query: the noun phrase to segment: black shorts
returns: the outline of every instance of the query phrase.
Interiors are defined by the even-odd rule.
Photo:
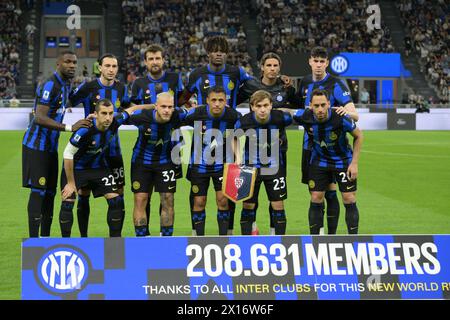
[[[58,152],[50,152],[34,150],[22,145],[22,186],[28,188],[36,188],[52,190],[56,190],[58,178]]]
[[[154,187],[155,192],[170,193],[176,193],[176,167],[172,164],[158,165],[160,164],[151,165],[131,164],[131,175],[132,187],[131,189],[133,193],[141,193],[139,192],[149,193],[152,189]]]
[[[100,168],[96,169],[89,169],[79,170],[75,169],[74,172],[75,182],[77,190],[83,189],[87,189],[91,190],[94,197],[95,198],[103,196],[109,193],[116,193],[119,188],[115,181],[114,175],[112,173],[109,168]],[[63,169],[61,175],[61,189],[63,189],[67,183],[67,179],[64,168]]]
[[[258,199],[260,187],[263,182],[265,186],[267,196],[269,201],[278,201],[287,199],[287,188],[286,171],[284,166],[281,166],[276,175],[261,175],[258,169],[257,176],[255,182],[253,197],[243,202],[248,203],[258,203]]]
[[[191,183],[191,192],[193,196],[207,196],[210,183],[211,179],[213,182],[214,189],[216,192],[222,190],[223,171],[215,173],[211,173],[199,174],[200,173],[192,174],[192,173],[188,175],[188,179]]]
[[[309,169],[310,165],[309,165],[311,157],[312,152],[311,150],[303,149],[302,154],[301,170],[302,172],[301,182],[304,184],[308,184],[309,179],[308,174],[309,176]]]
[[[182,165],[181,164],[179,165],[175,165],[175,179],[179,179],[183,177],[182,169]]]
[[[340,169],[336,169],[326,168],[315,166],[310,166],[308,186],[310,191],[324,191],[328,190],[328,185],[331,183],[338,183],[340,192],[353,192],[357,190],[357,180],[350,181],[346,174],[347,168]]]
[[[119,188],[122,188],[125,184],[124,164],[122,155],[118,155],[120,156],[110,157],[106,157],[107,162],[112,173],[114,177],[116,183]]]

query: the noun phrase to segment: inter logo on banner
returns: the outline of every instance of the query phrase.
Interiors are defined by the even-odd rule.
[[[224,169],[223,182],[222,187],[222,191],[226,197],[235,202],[247,200],[253,196],[254,186],[255,181],[256,177],[256,168],[234,164],[225,164]]]

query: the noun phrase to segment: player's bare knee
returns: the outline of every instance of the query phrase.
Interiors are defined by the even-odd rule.
[[[243,205],[243,209],[249,210],[253,210],[255,208],[255,204],[253,203],[245,203],[244,201]]]
[[[204,210],[204,209],[206,205],[206,197],[204,196],[195,196],[194,199],[194,207],[199,208],[195,210],[197,211]]]
[[[135,207],[141,208],[145,208],[145,207],[147,204],[148,198],[148,194],[146,193],[135,193],[134,196],[134,203]]]
[[[105,199],[108,199],[106,200],[112,199],[119,196],[119,194],[117,193],[108,193],[104,195]]]
[[[343,201],[344,204],[348,204],[355,203],[356,201],[356,192],[348,192],[346,193],[342,193],[342,197]]]
[[[219,210],[228,210],[229,208],[228,204],[228,200],[225,196],[221,195],[223,196],[217,196],[216,200],[217,206]]]
[[[282,201],[272,201],[271,203],[273,210],[278,210],[276,211],[283,210],[284,210],[284,202]]]
[[[325,192],[321,192],[313,191],[311,193],[311,202],[318,203],[320,203],[324,201],[324,196]]]

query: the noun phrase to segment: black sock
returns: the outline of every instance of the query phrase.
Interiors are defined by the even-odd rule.
[[[124,221],[125,217],[125,207],[124,194],[119,194],[119,196],[122,200],[123,205],[122,208],[122,217],[121,221],[120,230],[123,230]]]
[[[206,215],[205,210],[199,211],[193,211],[192,209],[191,214],[192,221],[196,232],[197,237],[198,236],[204,236],[205,232],[205,225]]]
[[[336,191],[332,190],[333,191],[326,191],[325,193],[325,197],[327,204],[327,224],[328,234],[336,234],[337,230],[340,212],[339,200],[338,199]]]
[[[159,211],[159,216],[161,219],[162,207],[161,203],[160,202]],[[163,231],[163,228],[162,230],[163,226],[161,224],[160,226],[160,233],[164,232]]]
[[[190,206],[191,216],[191,220],[192,230],[195,230],[195,227],[194,222],[192,218],[192,213],[194,206],[194,198],[191,190],[190,193],[189,198]]]
[[[310,234],[319,234],[320,230],[323,226],[324,204],[322,203],[315,203],[311,202],[310,204],[309,213],[309,220]]]
[[[141,226],[135,226],[135,233],[136,237],[142,237],[147,236],[148,229],[149,228],[145,225]]]
[[[107,221],[109,228],[109,237],[121,237],[122,226],[124,217],[123,209],[124,207],[123,197],[118,196],[111,199],[107,199],[108,205],[107,217]]]
[[[235,202],[228,200],[229,213],[230,213],[229,219],[229,223],[228,230],[233,230],[234,228],[234,218],[235,214],[236,206]]]
[[[32,188],[30,193],[27,211],[28,209],[29,237],[39,237],[39,230],[41,223],[41,214],[43,206],[45,195],[45,190],[41,189],[36,189]]]
[[[40,235],[43,237],[49,237],[52,223],[53,220],[54,202],[56,191],[52,190],[46,190],[43,203],[42,214],[41,224]]]
[[[146,212],[147,221],[146,223],[146,227],[145,236],[151,235],[150,234],[149,230],[150,214],[150,201],[151,197],[149,195],[147,203],[145,210]]]
[[[275,228],[274,222],[273,219],[273,213],[274,211],[271,203],[269,203],[269,207],[270,223],[270,228]]]
[[[241,234],[244,235],[251,235],[252,229],[252,224],[255,220],[255,211],[253,210],[246,209],[242,209],[241,214],[241,218],[240,222],[241,226]]]
[[[161,226],[161,235],[164,236],[172,236],[173,234],[173,225],[169,226]]]
[[[73,223],[73,213],[72,211],[74,206],[74,202],[70,201],[63,201],[61,204],[60,215],[59,213],[59,218],[61,233],[62,237],[70,237],[71,235],[71,231]]]
[[[88,235],[88,226],[90,213],[89,194],[88,196],[78,195],[77,212],[77,219],[81,238],[82,237],[87,237]]]
[[[346,222],[349,235],[350,234],[358,234],[359,218],[359,211],[357,207],[356,202],[355,203],[349,204],[344,204],[344,205],[346,209]]]
[[[286,231],[286,227],[287,221],[285,213],[285,210],[273,210],[272,214],[271,215],[271,221],[273,221],[274,226],[276,235],[285,235]]]
[[[230,215],[230,211],[226,210],[218,210],[217,217],[219,233],[219,235],[227,235],[229,224]]]

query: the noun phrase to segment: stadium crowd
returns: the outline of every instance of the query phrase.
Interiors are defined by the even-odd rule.
[[[2,1],[0,4],[0,21],[2,21],[0,28],[1,33],[0,40],[0,99],[10,99],[17,95],[16,86],[19,82],[20,44],[21,36],[20,38],[19,20],[22,13],[20,9],[19,1]]]
[[[216,34],[223,34],[228,37],[231,48],[227,61],[231,64],[238,64],[246,68],[250,72],[250,57],[247,52],[246,45],[246,36],[240,21],[240,8],[239,3],[234,1],[196,0],[172,0],[163,2],[154,0],[126,0],[122,2],[123,14],[123,25],[126,36],[124,40],[125,48],[124,71],[126,71],[128,82],[132,81],[138,76],[144,74],[146,69],[143,60],[143,55],[148,45],[152,43],[158,43],[166,47],[166,66],[171,70],[185,73],[207,62],[207,56],[202,42],[205,37]]]
[[[323,46],[329,48],[333,51],[364,52],[394,52],[390,31],[381,21],[381,29],[368,32],[366,22],[370,15],[365,12],[370,3],[366,0],[351,1],[351,3],[341,0],[317,1],[285,0],[256,0],[257,21],[260,28],[263,32],[263,46],[260,51],[264,52],[273,51],[278,53],[287,52],[306,52],[315,46]]]
[[[421,66],[421,70],[424,74],[432,87],[437,91],[442,104],[448,102],[449,90],[450,68],[449,47],[445,39],[449,38],[450,23],[448,2],[443,0],[430,2],[422,0],[402,0],[396,3],[400,13],[401,19],[409,36],[405,44],[407,51],[414,50],[418,55]]]

